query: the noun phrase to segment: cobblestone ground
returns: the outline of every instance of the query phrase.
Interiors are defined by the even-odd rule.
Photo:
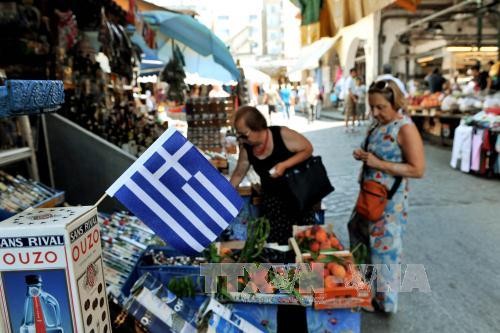
[[[364,332],[498,332],[500,318],[497,314],[500,309],[500,258],[499,254],[500,226],[500,181],[484,179],[452,170],[449,165],[451,149],[425,144],[427,167],[425,178],[411,181],[409,221],[404,240],[404,264],[421,264],[425,267],[431,291],[427,293],[416,292],[400,294],[399,312],[390,318],[363,312],[362,327]],[[357,177],[360,165],[351,156],[352,150],[360,145],[365,128],[361,127],[359,133],[345,133],[341,122],[323,121],[307,125],[303,119],[298,117],[287,124],[303,133],[313,142],[316,154],[321,155],[336,191],[325,199],[327,223],[332,223],[344,244],[348,244],[346,225],[358,191]]]

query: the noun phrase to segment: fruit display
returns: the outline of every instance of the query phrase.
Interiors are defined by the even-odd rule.
[[[315,260],[312,256],[309,262],[319,262],[325,264],[323,272],[324,276],[324,284],[322,289],[314,291],[314,305],[316,309],[346,308],[351,307],[358,307],[360,306],[367,307],[371,306],[371,292],[370,285],[364,281],[363,276],[354,263],[353,257],[349,252],[339,251],[337,255],[327,255],[321,254]]]
[[[328,232],[323,228],[318,225],[316,225],[299,231],[294,233],[294,237],[301,252],[305,252],[318,253],[323,250],[332,251],[341,251],[345,249],[338,239],[334,232]]]
[[[364,306],[369,307],[371,303],[371,292],[369,284],[364,281],[363,276],[355,264],[353,256],[351,252],[345,250],[333,231],[320,226],[316,225],[314,226],[294,226],[294,237],[290,239],[290,244],[296,255],[296,262],[313,263],[323,264],[323,288],[314,291],[314,308],[321,309],[346,308]]]
[[[425,108],[429,108],[438,107],[441,105],[441,99],[442,101],[444,95],[439,92],[435,92],[437,93],[428,94],[424,95],[420,103],[420,106]]]

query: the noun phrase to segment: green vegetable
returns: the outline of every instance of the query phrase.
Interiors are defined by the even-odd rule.
[[[263,250],[270,232],[270,224],[268,219],[263,217],[255,219],[249,221],[247,227],[247,239],[239,257],[238,262],[248,263],[256,260]]]
[[[354,259],[354,260],[356,264],[366,264],[370,263],[370,255],[368,247],[364,244],[360,242],[354,247],[354,249],[350,252],[352,252]]]

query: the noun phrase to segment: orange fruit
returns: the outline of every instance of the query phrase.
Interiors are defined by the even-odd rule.
[[[330,271],[334,268],[332,267],[336,264],[333,262],[329,262],[326,266],[326,270]]]
[[[310,250],[313,252],[318,252],[320,249],[320,243],[316,242],[313,242],[310,247]]]
[[[336,238],[331,236],[329,239],[331,247],[336,248],[338,248],[340,244],[339,240]]]
[[[306,229],[308,230],[305,230],[304,234],[306,238],[310,238],[311,236],[311,229]]]
[[[325,240],[326,241],[321,242],[320,247],[321,251],[322,250],[330,249],[331,247],[331,245],[329,241]]]
[[[326,241],[328,238],[327,232],[322,229],[318,229],[315,235],[315,237],[316,241],[321,242],[319,243]]]
[[[326,290],[328,291],[333,289],[337,286],[337,282],[334,276],[327,276],[324,281],[325,284],[324,285]]]
[[[225,256],[226,255],[230,255],[232,252],[232,250],[228,248],[224,247],[223,246],[220,250],[221,255]]]
[[[301,239],[305,237],[305,233],[302,231],[300,232],[298,232],[295,236],[296,238]]]
[[[332,265],[330,271],[332,274],[340,279],[344,279],[346,275],[346,271],[344,267],[342,265],[335,263]]]

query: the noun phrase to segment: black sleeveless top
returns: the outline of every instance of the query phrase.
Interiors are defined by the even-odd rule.
[[[271,178],[269,171],[272,168],[277,164],[286,160],[293,156],[295,154],[287,149],[281,135],[281,126],[270,126],[269,128],[272,134],[273,142],[273,151],[269,156],[262,160],[257,158],[253,153],[253,149],[251,145],[245,144],[243,145],[247,152],[249,161],[252,166],[261,179],[261,184],[263,192],[282,193],[287,193],[288,191],[286,183],[282,177],[275,178]]]

